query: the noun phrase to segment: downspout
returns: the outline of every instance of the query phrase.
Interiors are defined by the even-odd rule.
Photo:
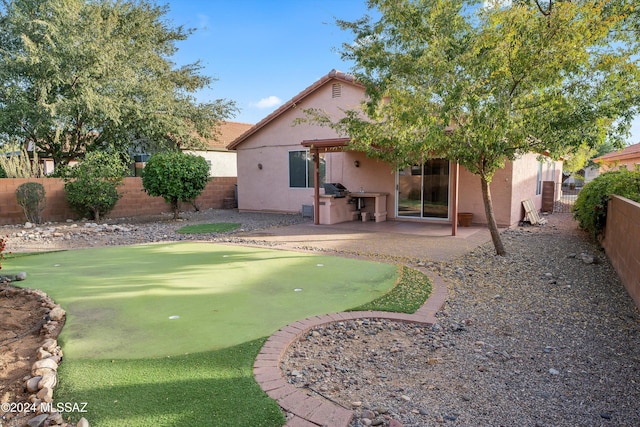
[[[458,220],[458,209],[459,189],[458,191],[459,183],[459,163],[456,161],[454,164],[452,178],[452,206],[451,210],[452,220],[452,236],[457,236]]]
[[[319,152],[317,148],[312,148],[311,152],[312,152],[314,168],[314,225],[320,225],[319,218],[319,186],[320,178],[319,157]]]

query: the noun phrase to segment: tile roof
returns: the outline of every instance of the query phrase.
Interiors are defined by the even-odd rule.
[[[640,158],[640,143],[630,145],[621,150],[617,151],[608,153],[593,159],[593,162],[609,162],[626,159]]]
[[[338,80],[350,84],[358,86],[363,86],[356,81],[354,76],[334,69],[326,75],[299,93],[263,119],[237,138],[227,146],[227,149],[233,150],[245,140],[259,130],[291,108],[319,88],[331,80]]]
[[[207,148],[210,150],[225,150],[227,145],[252,127],[253,124],[229,121],[221,122],[221,126],[217,129],[218,133],[215,138],[207,139]]]

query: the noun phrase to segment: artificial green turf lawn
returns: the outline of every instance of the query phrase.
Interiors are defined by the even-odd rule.
[[[279,406],[264,393],[254,379],[252,371],[253,361],[266,339],[262,338],[236,346],[214,351],[152,359],[98,359],[64,360],[59,369],[61,382],[55,393],[55,402],[87,402],[88,413],[70,415],[75,422],[83,415],[90,421],[91,426],[120,427],[195,426],[257,426],[271,427],[282,426],[285,421]]]
[[[404,266],[402,266],[400,279],[396,286],[387,293],[371,301],[350,310],[351,311],[363,311],[372,310],[404,313],[413,314],[424,304],[431,292],[432,287],[430,282],[425,274],[417,270]]]
[[[172,426],[176,425],[279,426],[284,422],[276,403],[268,398],[253,380],[251,366],[264,338],[288,323],[314,315],[345,310],[381,296],[395,284],[397,267],[385,264],[335,257],[202,243],[177,243],[172,244],[117,247],[60,252],[14,258],[6,268],[28,271],[27,286],[44,290],[67,311],[67,323],[60,337],[65,354],[56,402],[88,402],[89,414],[73,414],[75,421],[83,415],[95,426]]]
[[[144,358],[207,351],[235,345],[271,334],[284,325],[309,316],[348,309],[378,297],[391,288],[397,276],[397,267],[385,264],[335,257],[254,248],[197,243],[170,244],[104,248],[59,252],[15,259],[10,268],[28,272],[28,286],[45,291],[68,312],[68,322],[60,338],[65,342],[65,355],[77,358]]]
[[[177,233],[188,234],[220,233],[234,230],[240,227],[241,223],[213,223],[211,224],[198,224],[185,226],[180,228],[176,230]]]

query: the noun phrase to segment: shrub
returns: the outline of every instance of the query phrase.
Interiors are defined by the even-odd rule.
[[[103,152],[93,152],[86,155],[84,160],[75,166],[65,168],[61,172],[62,177],[65,181],[65,191],[68,203],[80,215],[100,221],[100,218],[112,210],[121,196],[117,190],[128,170],[119,155]]]
[[[574,218],[578,221],[580,227],[589,232],[596,238],[600,238],[606,224],[606,220],[608,201],[613,194],[627,198],[640,203],[640,169],[633,171],[625,169],[620,170],[614,171],[604,173],[585,185],[579,194],[573,209]]]
[[[142,181],[145,191],[152,196],[162,196],[166,202],[171,204],[175,220],[179,217],[179,202],[185,202],[194,203],[196,197],[200,195],[208,183],[209,177],[209,167],[207,162],[203,157],[190,154],[185,154],[179,151],[158,153],[152,155],[142,171]]]
[[[20,185],[16,190],[16,196],[18,204],[22,207],[24,213],[27,221],[37,224],[42,223],[42,213],[46,207],[45,189],[42,184],[34,182],[27,182]]]

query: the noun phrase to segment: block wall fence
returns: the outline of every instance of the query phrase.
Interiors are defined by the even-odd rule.
[[[0,225],[21,224],[26,221],[22,208],[17,204],[15,191],[20,185],[26,182],[38,182],[44,186],[46,197],[46,207],[42,216],[43,222],[62,222],[68,219],[79,219],[78,214],[70,208],[66,200],[64,189],[64,183],[61,179],[53,178],[27,179],[4,178],[0,180]],[[113,218],[136,217],[160,214],[164,212],[171,212],[171,206],[160,197],[151,197],[144,192],[141,177],[126,177],[117,190],[123,195],[112,211],[104,219]],[[235,186],[237,182],[237,177],[216,177],[211,179],[204,191],[196,200],[196,204],[203,210],[211,208],[218,209],[233,207],[236,205],[230,206],[230,201],[235,201]],[[193,209],[188,204],[184,209]]]
[[[607,218],[603,246],[613,266],[635,304],[640,310],[640,204],[619,196],[613,196],[608,205]]]

